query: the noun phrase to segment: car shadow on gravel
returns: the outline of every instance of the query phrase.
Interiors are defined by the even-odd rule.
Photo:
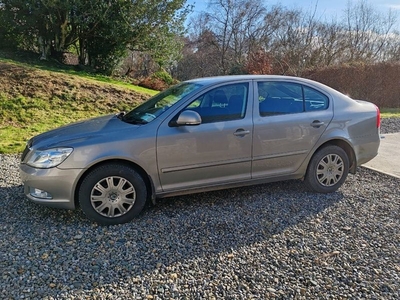
[[[286,230],[317,215],[342,200],[344,195],[340,192],[330,194],[319,194],[308,192],[300,181],[281,182],[163,199],[154,207],[149,207],[135,220],[127,224],[105,227],[94,224],[87,220],[81,210],[71,211],[54,209],[34,204],[26,199],[20,186],[0,188],[4,217],[0,222],[0,232],[5,238],[0,248],[0,254],[13,253],[14,245],[18,242],[18,249],[29,249],[29,251],[22,250],[18,254],[18,259],[30,261],[31,257],[41,257],[30,265],[42,269],[47,267],[59,271],[59,278],[54,274],[54,280],[60,282],[78,281],[76,288],[83,288],[77,279],[73,279],[75,272],[68,274],[61,273],[68,257],[72,257],[71,263],[79,274],[83,272],[94,281],[99,275],[119,270],[114,277],[116,282],[128,276],[133,277],[165,267],[197,258],[218,254],[225,255],[246,246],[265,241]],[[7,237],[12,237],[13,243],[7,243]],[[287,240],[288,245],[297,241]]]
[[[166,234],[163,242],[168,246],[175,240],[175,245],[189,247],[192,255],[205,255],[223,252],[228,252],[247,245],[263,241],[275,235],[280,233],[286,229],[314,216],[332,206],[343,199],[343,194],[339,192],[328,194],[320,194],[308,192],[300,181],[288,181],[241,188],[163,199],[155,206],[146,211],[143,217],[154,231],[158,231],[158,235]],[[162,216],[162,221],[158,218],[158,216]]]

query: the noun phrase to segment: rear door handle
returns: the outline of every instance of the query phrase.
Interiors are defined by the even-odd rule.
[[[241,129],[237,129],[236,132],[232,133],[236,136],[242,137],[250,133],[250,131],[248,130]]]
[[[324,125],[324,122],[322,122],[318,120],[314,120],[310,125],[315,128],[318,128]]]

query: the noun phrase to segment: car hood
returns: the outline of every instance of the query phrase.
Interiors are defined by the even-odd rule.
[[[114,115],[107,115],[74,123],[46,132],[32,138],[29,142],[29,146],[38,149],[44,149],[61,146],[74,146],[86,142],[91,139],[100,138],[104,136],[110,137],[123,130],[134,130],[140,126],[126,123],[121,120]]]

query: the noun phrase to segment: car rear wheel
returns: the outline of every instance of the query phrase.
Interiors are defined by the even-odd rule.
[[[337,146],[326,146],[315,153],[310,162],[307,171],[305,178],[306,185],[314,191],[321,193],[328,193],[336,191],[343,183],[347,177],[349,169],[349,159],[345,151],[341,148]]]
[[[111,225],[125,223],[130,221],[140,213],[145,205],[147,197],[147,191],[146,186],[141,176],[132,168],[128,166],[120,164],[107,164],[96,168],[86,175],[79,189],[79,203],[86,216],[90,219],[102,225]]]

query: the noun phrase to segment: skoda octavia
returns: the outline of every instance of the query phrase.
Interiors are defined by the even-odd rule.
[[[380,111],[373,103],[352,99],[331,88],[313,81],[294,77],[245,75],[203,78],[183,82],[156,95],[127,113],[103,116],[62,127],[39,135],[31,139],[22,155],[20,168],[26,196],[34,202],[60,208],[73,209],[80,206],[88,218],[100,224],[108,225],[128,222],[141,212],[146,202],[162,197],[290,179],[302,179],[311,190],[321,193],[335,192],[343,183],[349,172],[355,173],[358,166],[370,160],[377,155],[380,139]]]

